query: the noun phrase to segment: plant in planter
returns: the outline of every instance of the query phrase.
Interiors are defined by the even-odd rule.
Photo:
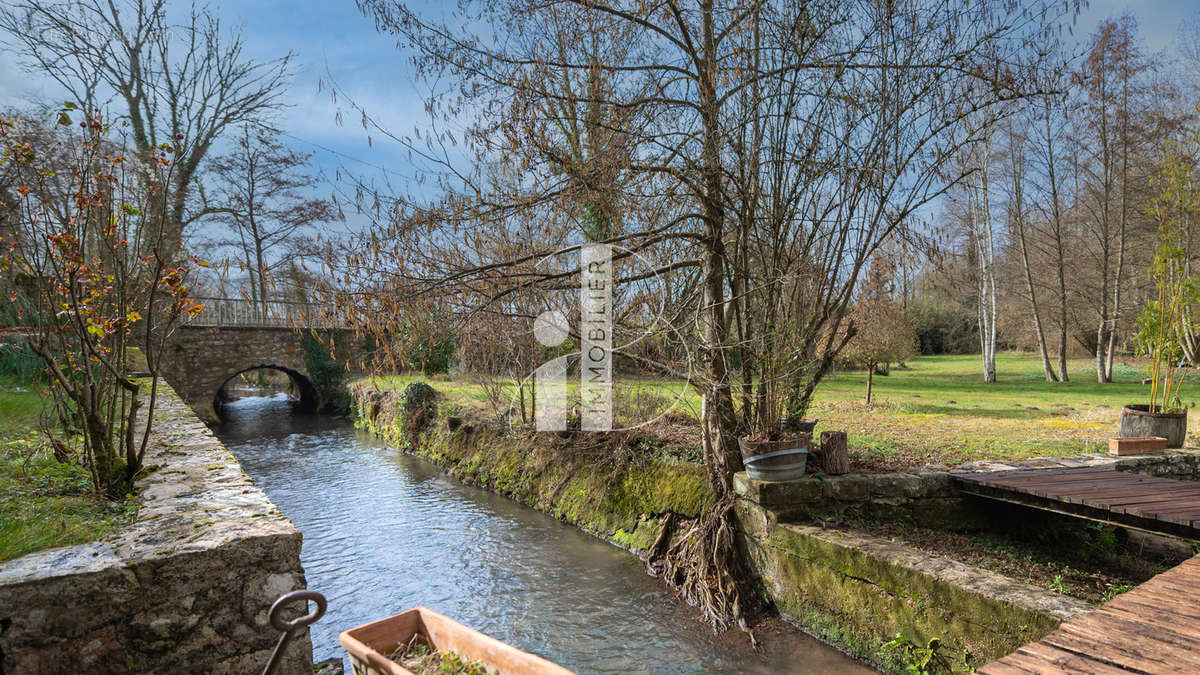
[[[793,403],[792,385],[795,381],[794,372],[801,366],[799,352],[790,336],[794,334],[785,311],[773,311],[761,321],[756,347],[758,367],[758,379],[755,385],[754,414],[748,416],[747,433],[738,440],[747,473],[756,480],[790,480],[802,476],[805,471],[808,453],[812,445],[811,422],[808,432],[797,431],[796,421],[799,415],[788,415]]]
[[[1182,337],[1192,331],[1189,309],[1200,299],[1195,278],[1187,273],[1186,261],[1200,213],[1200,203],[1192,184],[1193,169],[1172,151],[1164,161],[1160,175],[1161,189],[1151,211],[1159,222],[1158,247],[1151,270],[1156,292],[1152,300],[1148,302],[1138,320],[1138,331],[1133,341],[1138,355],[1150,358],[1150,403],[1124,406],[1121,418],[1119,436],[1124,437],[1166,437],[1168,447],[1181,448],[1186,434],[1187,412],[1179,393],[1184,377],[1177,367],[1184,355]]]

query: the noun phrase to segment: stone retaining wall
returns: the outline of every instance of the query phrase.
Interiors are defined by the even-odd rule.
[[[279,635],[267,622],[267,611],[278,595],[307,585],[300,561],[301,535],[241,469],[236,459],[169,387],[160,385],[155,431],[145,462],[154,470],[135,484],[143,501],[134,524],[96,542],[38,552],[0,564],[0,675],[35,673],[128,673],[157,672],[252,673],[262,670]],[[312,647],[307,631],[292,642],[280,673],[312,673]]]
[[[811,522],[815,519],[841,519],[850,516],[903,521],[958,530],[986,527],[986,519],[974,507],[973,503],[958,492],[948,472],[918,471],[910,473],[823,475],[818,474],[791,481],[779,482],[750,480],[743,471],[735,476],[735,489],[739,495],[770,511],[781,520],[789,522]]]
[[[945,470],[926,470],[880,474],[811,475],[796,480],[779,482],[750,480],[743,472],[735,476],[735,487],[740,495],[769,510],[784,522],[810,522],[814,520],[852,516],[886,520],[900,520],[928,527],[957,530],[983,529],[990,526],[986,514],[980,511],[978,501],[962,495],[955,486],[951,474],[1062,468],[1086,468],[1107,469],[1180,479],[1200,480],[1200,449],[1171,450],[1163,454],[1120,457],[1096,454],[1065,458],[1041,458],[1001,462],[995,461],[972,462]]]
[[[494,431],[485,424],[464,424],[451,432],[446,415],[437,418],[433,428],[414,443],[402,429],[403,412],[399,392],[390,389],[378,390],[368,379],[351,387],[357,418],[357,424],[394,446],[431,460],[458,479],[511,498],[638,554],[648,548],[659,534],[662,514],[672,512],[691,517],[700,514],[712,500],[703,467],[697,464],[654,457],[630,463],[606,462],[598,452],[580,452],[578,445],[559,444],[556,434],[542,434],[527,438],[516,438]]]
[[[781,522],[775,514],[744,495],[738,498],[739,540],[755,573],[772,602],[784,613],[821,638],[844,646],[856,656],[892,672],[904,670],[884,644],[900,633],[923,648],[934,637],[944,644],[943,655],[961,661],[965,649],[972,655],[974,664],[986,663],[1050,632],[1064,619],[1094,609],[1090,604],[1019,582],[985,570],[929,554],[898,543],[854,532]],[[740,489],[744,494],[747,482],[740,480]]]

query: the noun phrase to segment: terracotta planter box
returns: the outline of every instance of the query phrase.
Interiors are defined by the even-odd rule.
[[[502,675],[572,675],[570,671],[546,660],[519,650],[423,607],[417,608],[347,630],[340,634],[340,642],[349,655],[355,672],[364,675],[413,675],[410,671],[388,658],[397,648],[408,643],[414,635],[421,634],[437,651],[452,651],[464,658],[479,662]]]
[[[1166,437],[1130,437],[1126,438],[1109,438],[1109,449],[1111,454],[1118,455],[1161,454],[1166,450],[1168,441]]]

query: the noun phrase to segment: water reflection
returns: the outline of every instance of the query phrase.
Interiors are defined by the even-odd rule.
[[[767,658],[754,653],[740,636],[717,638],[695,619],[694,611],[674,601],[669,591],[645,574],[639,561],[619,549],[520,504],[441,475],[434,465],[388,448],[344,422],[292,413],[285,397],[243,399],[228,406],[229,420],[217,431],[248,472],[304,534],[302,557],[309,585],[329,599],[328,613],[313,629],[314,655],[318,660],[342,655],[336,636],[341,630],[422,604],[492,636],[581,672],[747,672],[870,672],[834,650],[798,633],[768,641]]]

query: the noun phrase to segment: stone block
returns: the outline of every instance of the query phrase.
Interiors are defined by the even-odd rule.
[[[1091,605],[983,570],[918,551],[904,545],[858,533],[778,523],[764,542],[743,538],[742,544],[755,574],[781,611],[810,629],[832,628],[838,636],[853,635],[857,656],[882,656],[881,645],[899,632],[918,644],[936,636],[954,651],[969,649],[982,663],[1005,654],[1051,631],[1060,621],[1092,609]]]
[[[767,509],[792,510],[808,508],[821,503],[827,497],[826,486],[830,478],[805,477],[791,481],[754,481],[758,494],[758,503]]]
[[[839,502],[866,502],[870,499],[875,480],[872,476],[856,474],[845,474],[845,475],[826,477],[826,493],[829,499]]]

